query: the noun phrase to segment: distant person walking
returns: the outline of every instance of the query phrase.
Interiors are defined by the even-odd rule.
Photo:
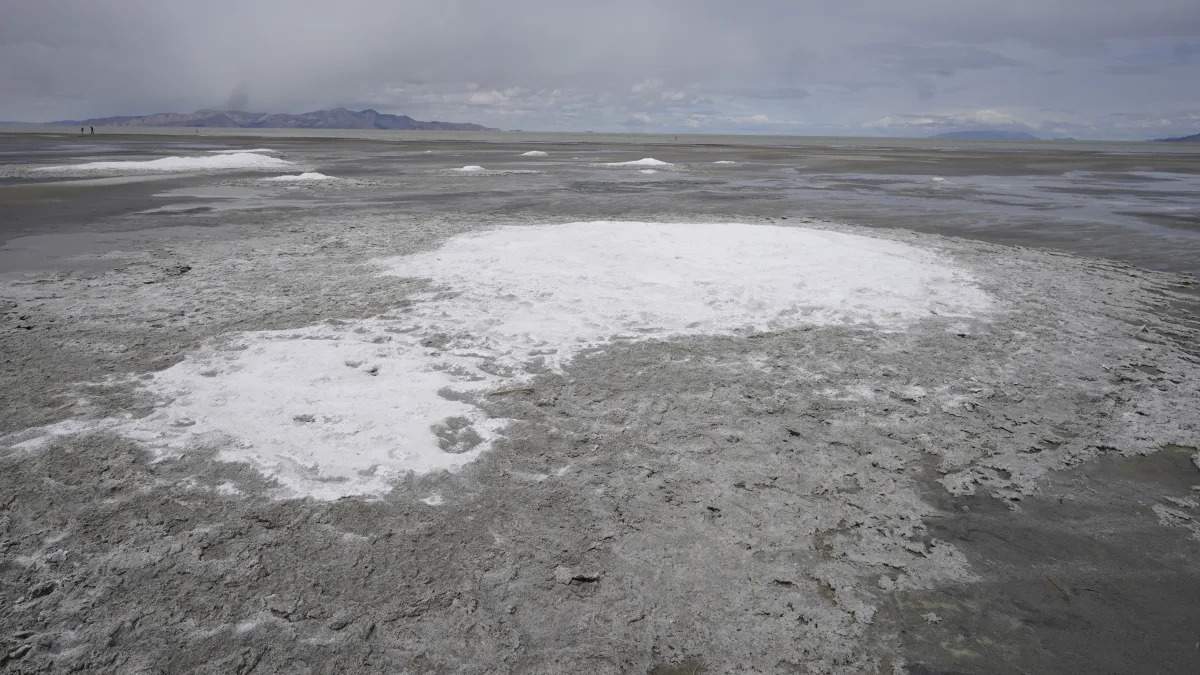
[[[94,135],[95,134],[94,130],[94,126],[89,126],[90,131],[90,135]]]
[[[83,136],[85,131],[85,128],[81,126],[80,133],[81,136]]]

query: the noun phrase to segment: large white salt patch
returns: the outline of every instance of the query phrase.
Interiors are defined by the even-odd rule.
[[[930,315],[965,316],[985,312],[991,303],[968,274],[932,253],[895,241],[821,230],[761,225],[594,222],[507,228],[452,238],[436,250],[382,261],[386,275],[426,278],[449,293],[432,293],[392,313],[346,325],[323,324],[293,331],[250,332],[239,336],[241,349],[209,348],[158,374],[144,385],[165,402],[152,416],[120,422],[118,429],[162,452],[179,452],[198,444],[218,447],[224,459],[250,462],[297,493],[323,499],[384,492],[397,474],[456,468],[484,451],[505,420],[490,420],[468,401],[486,391],[511,387],[539,368],[561,369],[582,349],[620,340],[666,339],[686,335],[725,335],[817,325],[856,324],[897,329]],[[438,394],[446,389],[460,393],[453,401]]]
[[[815,229],[739,224],[659,224],[628,222],[591,222],[539,227],[513,227],[456,237],[435,251],[387,260],[389,275],[429,278],[459,293],[455,298],[417,307],[436,320],[514,350],[529,347],[567,349],[596,344],[617,336],[644,338],[690,334],[725,334],[740,329],[764,330],[841,323],[872,323],[895,326],[936,313],[943,316],[970,315],[987,306],[988,299],[967,274],[926,251],[899,242]],[[452,319],[435,319],[445,312]]]
[[[144,173],[161,173],[194,171],[280,168],[290,166],[291,162],[281,159],[251,152],[230,153],[190,157],[175,156],[143,161],[103,161],[41,168],[40,171],[102,171]]]
[[[193,355],[147,382],[147,388],[170,402],[147,418],[130,421],[122,427],[127,434],[164,452],[179,452],[199,444],[220,449],[220,459],[249,462],[296,493],[322,499],[385,492],[396,473],[451,469],[473,459],[487,446],[465,442],[445,453],[430,426],[456,416],[471,422],[474,433],[490,438],[489,426],[499,426],[500,421],[483,420],[477,407],[440,397],[438,391],[459,381],[434,367],[436,363],[415,339],[381,344],[371,341],[392,326],[368,321],[368,333],[356,333],[353,327],[316,326],[298,331],[270,331],[244,334],[243,351],[212,350]]]

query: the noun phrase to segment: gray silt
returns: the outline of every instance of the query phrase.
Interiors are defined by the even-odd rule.
[[[898,238],[939,249],[975,273],[1003,306],[989,321],[930,319],[904,333],[845,327],[615,345],[579,356],[561,375],[543,374],[527,390],[481,400],[489,414],[515,420],[493,450],[458,473],[409,477],[382,499],[275,500],[257,472],[197,453],[158,462],[128,439],[102,434],[64,437],[37,451],[7,450],[0,470],[3,619],[7,668],[30,672],[82,669],[133,672],[642,672],[679,666],[699,672],[870,672],[913,661],[914,632],[932,636],[970,618],[948,613],[942,623],[917,622],[895,600],[985,586],[1001,577],[940,523],[965,502],[989,504],[1018,527],[1048,487],[1099,457],[1152,453],[1167,444],[1196,446],[1196,328],[1166,310],[1177,277],[1052,254],[894,232]],[[28,426],[145,407],[131,381],[228,332],[372,316],[402,302],[422,285],[373,275],[367,260],[432,246],[450,234],[493,224],[466,218],[302,220],[281,231],[196,239],[185,246],[127,253],[122,267],[85,281],[61,278],[4,287],[4,297],[35,330],[6,329],[5,430],[18,442]],[[1186,528],[1159,525],[1153,536],[1167,548],[1191,536]],[[996,629],[999,654],[1021,654],[1028,642]],[[434,493],[444,497],[439,507],[420,501]],[[1181,558],[1173,573],[1192,570]]]

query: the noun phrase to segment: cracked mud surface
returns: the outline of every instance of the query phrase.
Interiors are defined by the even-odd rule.
[[[8,280],[2,287],[0,509],[0,667],[15,672],[833,672],[1075,672],[1142,667],[1159,672],[1192,672],[1195,641],[1187,639],[1200,573],[1200,468],[1191,460],[1200,439],[1200,365],[1194,309],[1177,276],[1049,252],[821,223],[791,223],[889,237],[937,250],[974,274],[1000,307],[984,320],[929,318],[902,332],[850,326],[615,344],[581,354],[560,373],[540,373],[526,386],[476,400],[489,416],[513,420],[492,449],[459,471],[407,477],[380,499],[275,499],[270,483],[247,465],[222,463],[203,451],[160,460],[134,440],[95,430],[57,438],[36,449],[15,448],[43,425],[149,413],[156,404],[137,381],[235,333],[375,317],[427,289],[421,281],[379,275],[371,259],[431,249],[454,234],[513,223],[474,215],[343,217],[319,214],[205,230],[144,232],[139,244],[103,254],[111,269]],[[663,220],[699,222],[711,217],[674,215]]]
[[[54,442],[41,451],[9,451],[4,466],[6,576],[11,625],[39,647],[21,655],[22,668],[72,666],[144,670],[344,668],[619,672],[696,659],[714,672],[740,669],[842,671],[882,668],[903,659],[901,644],[882,633],[878,612],[891,596],[980,584],[979,570],[953,541],[924,523],[938,512],[926,495],[932,480],[945,492],[1015,503],[1039,494],[1047,473],[1111,453],[1139,454],[1195,439],[1194,359],[1169,339],[1188,328],[1144,312],[1137,302],[1163,301],[1167,277],[1049,254],[929,240],[974,270],[1006,308],[990,322],[936,322],[894,333],[847,327],[611,346],[576,359],[562,375],[543,375],[526,390],[487,399],[489,414],[516,420],[494,450],[457,474],[411,478],[379,501],[270,501],[252,470],[195,456],[155,462],[132,441],[100,433]],[[348,319],[373,314],[401,300],[413,282],[370,274],[359,261],[420,247],[473,224],[466,219],[421,227],[403,220],[359,221],[354,237],[331,236],[328,220],[268,236],[193,242],[184,250],[129,256],[127,266],[87,281],[54,279],[7,289],[35,330],[9,329],[6,356],[14,363],[6,430],[151,406],[128,384],[103,385],[104,374],[154,371],[208,337],[247,327],[301,325],[330,315]],[[64,372],[39,381],[30,376],[51,363]],[[1158,533],[1187,547],[1186,530]],[[440,494],[439,507],[420,500]]]

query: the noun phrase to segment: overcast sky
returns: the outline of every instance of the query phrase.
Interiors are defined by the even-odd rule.
[[[34,121],[231,107],[258,111],[302,112],[342,105],[447,121],[469,121],[505,129],[923,136],[942,131],[981,128],[1025,130],[1044,137],[1143,138],[1200,132],[1200,0],[591,0],[586,2],[522,0],[0,0],[0,119]]]

